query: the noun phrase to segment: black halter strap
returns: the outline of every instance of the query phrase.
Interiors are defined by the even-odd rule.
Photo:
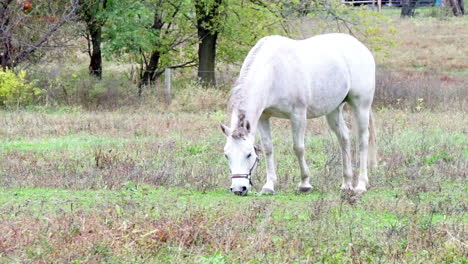
[[[244,178],[249,180],[249,184],[252,185],[253,185],[253,183],[251,177],[252,172],[256,166],[259,160],[258,156],[257,156],[255,161],[248,174],[235,174],[231,175],[231,179],[240,178]]]

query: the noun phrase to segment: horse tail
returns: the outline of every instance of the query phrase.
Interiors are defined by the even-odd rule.
[[[376,168],[377,166],[378,161],[378,157],[376,139],[376,134],[372,111],[371,109],[369,116],[369,135],[368,156],[368,164],[369,168]]]

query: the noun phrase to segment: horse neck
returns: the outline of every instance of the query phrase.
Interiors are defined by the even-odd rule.
[[[238,91],[238,100],[233,107],[231,122],[231,127],[235,129],[238,125],[238,115],[242,110],[245,114],[245,118],[250,124],[250,135],[254,137],[257,127],[259,119],[265,108],[267,103],[266,101],[272,86],[273,70],[270,63],[265,63],[264,60],[259,60],[251,65],[251,69],[241,73],[243,76],[239,77],[242,79],[241,85]]]

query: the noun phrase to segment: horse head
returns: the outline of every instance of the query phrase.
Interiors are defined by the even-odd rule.
[[[254,137],[250,137],[250,126],[249,121],[245,119],[245,114],[241,111],[238,116],[238,120],[237,125],[232,128],[230,128],[220,123],[220,127],[227,139],[224,149],[224,153],[228,163],[231,173],[231,184],[230,191],[237,195],[245,195],[250,191],[252,184],[252,179],[251,181],[252,174],[258,163],[258,150],[254,145]]]

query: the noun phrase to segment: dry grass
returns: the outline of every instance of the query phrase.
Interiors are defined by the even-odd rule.
[[[176,186],[191,186],[204,190],[227,185],[225,162],[221,154],[224,141],[217,123],[230,119],[223,111],[204,114],[178,113],[152,113],[137,109],[133,112],[85,112],[52,114],[28,112],[3,113],[0,132],[6,140],[2,144],[2,176],[0,182],[5,186],[15,187],[38,186],[42,187],[93,188],[119,188],[126,180],[144,184]],[[460,112],[433,113],[423,108],[412,114],[385,109],[376,113],[382,162],[388,166],[374,181],[388,182],[405,170],[418,175],[430,173],[421,171],[426,164],[425,159],[434,159],[432,168],[438,171],[446,170],[444,178],[456,177],[463,170],[466,120]],[[323,119],[309,121],[308,132],[313,137],[307,137],[308,158],[315,161],[314,167],[320,187],[324,191],[336,189],[340,176],[340,157],[335,139]],[[277,155],[282,157],[278,167],[281,188],[288,190],[294,189],[298,171],[292,149],[290,126],[286,120],[275,120],[273,128]],[[444,159],[453,159],[455,162],[438,162]],[[418,164],[408,164],[409,158]],[[259,170],[263,174],[263,164]],[[205,180],[200,181],[201,174]]]
[[[439,74],[424,72],[408,72],[381,70],[377,72],[376,81],[376,90],[374,98],[374,108],[387,107],[402,109],[413,112],[421,111],[423,109],[428,108],[437,111],[467,111],[468,95],[467,83],[468,77],[451,77],[445,74]]]
[[[466,111],[468,80],[468,61],[466,57],[468,53],[468,48],[466,44],[468,37],[464,30],[468,24],[468,18],[442,17],[441,19],[426,17],[422,17],[411,19],[401,19],[394,15],[392,24],[396,29],[396,34],[385,36],[396,40],[396,45],[385,59],[377,61],[376,107],[394,107],[416,112],[421,106],[439,111],[444,110]]]
[[[349,205],[340,200],[339,195],[313,194],[308,196],[280,195],[273,197],[232,197],[220,192],[202,194],[190,191],[131,187],[115,192],[106,191],[78,193],[48,190],[9,190],[7,195],[14,195],[13,202],[0,204],[0,211],[3,216],[0,220],[0,261],[47,263],[53,262],[82,263],[157,263],[318,263],[377,263],[386,262],[463,263],[466,233],[463,228],[463,212],[468,204],[456,200],[462,189],[443,186],[442,193],[418,191],[406,196],[398,191],[387,192],[383,189],[369,192],[358,204]],[[30,195],[36,196],[35,200],[25,199]]]
[[[468,24],[468,17],[457,18],[453,17],[445,19],[428,18],[408,19],[394,19],[393,25],[397,30],[396,35],[387,37],[392,37],[396,39],[397,44],[387,59],[379,64],[393,71],[407,72],[411,74],[416,71],[426,72],[430,74],[438,77],[442,74],[459,76],[464,77],[465,85],[468,75],[468,61],[466,57],[468,53],[468,48],[466,44],[468,40],[468,36],[465,30]]]

